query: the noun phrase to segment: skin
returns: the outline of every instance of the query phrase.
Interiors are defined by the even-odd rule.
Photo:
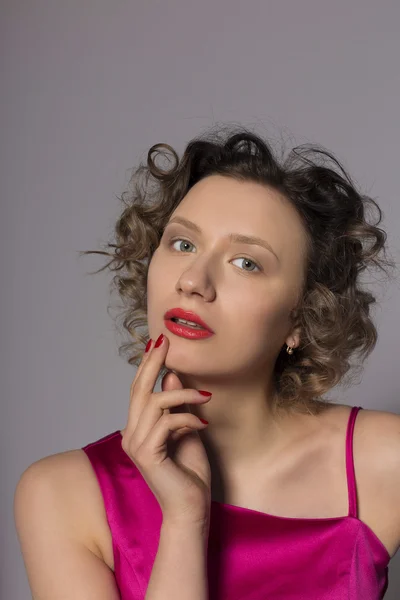
[[[207,404],[186,405],[189,411],[208,420],[210,424],[199,433],[210,463],[212,478],[212,499],[273,515],[294,518],[330,519],[348,515],[348,495],[344,457],[346,429],[351,406],[334,403],[317,415],[274,411],[271,377],[276,358],[284,344],[298,347],[301,332],[294,327],[289,317],[301,291],[306,255],[305,232],[296,211],[285,198],[268,187],[212,175],[192,188],[171,216],[186,217],[202,228],[202,236],[180,225],[168,226],[151,262],[148,275],[148,322],[150,336],[155,340],[161,332],[168,337],[169,344],[164,363],[169,371],[162,381],[162,390],[186,388],[204,389],[214,394]],[[65,598],[119,598],[115,583],[113,545],[102,494],[96,476],[84,451],[76,449],[44,457],[30,466],[21,477],[14,497],[14,511],[17,530],[34,598],[55,598],[55,589]],[[358,517],[383,543],[392,558],[400,546],[400,416],[389,412],[364,409],[358,413],[354,431],[353,446],[357,493]],[[189,340],[174,335],[166,329],[163,318],[165,311],[177,306],[197,312],[216,333],[206,340]],[[230,245],[226,235],[232,232],[259,236],[270,244],[278,256],[279,262],[266,250],[254,246]],[[169,238],[186,238],[192,245],[176,241],[168,247]],[[244,257],[260,263],[261,274]]]
[[[200,432],[214,470],[218,470],[222,478],[245,472],[251,476],[265,461],[269,463],[310,426],[310,415],[279,413],[274,409],[272,374],[277,356],[285,344],[297,348],[300,340],[300,329],[294,328],[289,316],[297,303],[303,283],[306,249],[305,231],[299,216],[287,199],[271,188],[252,182],[245,182],[214,174],[193,186],[171,215],[159,245],[152,258],[148,274],[148,322],[150,337],[155,340],[162,331],[168,338],[170,345],[164,365],[179,377],[183,387],[208,390],[214,395],[207,406],[191,406],[190,411],[210,422],[207,430]],[[165,326],[164,313],[173,306],[195,311],[216,332],[212,337],[202,340],[190,340],[173,334]],[[231,232],[257,236],[268,242],[278,257],[262,247],[240,243],[231,244],[227,236]],[[175,217],[185,217],[202,229],[201,235],[179,223],[172,223]]]

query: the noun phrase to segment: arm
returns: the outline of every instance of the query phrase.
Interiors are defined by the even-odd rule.
[[[161,529],[158,549],[146,594],[145,600],[208,600],[207,557],[208,530],[195,525],[183,525],[163,523]]]
[[[84,542],[83,536],[84,526],[76,516],[76,511],[70,510],[69,505],[65,502],[66,490],[60,483],[60,476],[65,475],[65,470],[61,469],[58,457],[51,456],[34,463],[22,474],[15,491],[14,500],[14,519],[33,600],[119,600],[120,596],[113,572]]]

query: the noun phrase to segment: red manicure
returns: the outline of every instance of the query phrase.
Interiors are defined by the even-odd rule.
[[[164,334],[161,333],[157,339],[156,343],[155,344],[155,348],[158,348],[161,344],[162,343],[164,338]]]

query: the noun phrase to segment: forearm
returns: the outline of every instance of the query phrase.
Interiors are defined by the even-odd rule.
[[[163,523],[161,527],[159,544],[147,590],[145,600],[208,600],[207,559],[208,529],[195,526],[174,525]]]

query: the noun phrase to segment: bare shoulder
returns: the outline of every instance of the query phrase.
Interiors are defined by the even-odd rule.
[[[354,434],[354,451],[359,450],[357,459],[362,464],[367,463],[373,468],[375,474],[387,479],[389,477],[388,485],[393,493],[400,492],[400,415],[390,412],[378,410],[366,409],[362,409],[357,416],[356,423],[357,433]],[[400,495],[393,499],[399,504]]]
[[[49,501],[57,503],[57,507],[61,526],[65,526],[69,533],[76,541],[81,543],[111,568],[113,568],[112,555],[105,549],[104,540],[111,536],[106,517],[103,499],[96,476],[88,458],[82,449],[74,449],[44,457],[33,463],[23,472],[18,483],[17,487],[40,488],[39,497],[48,497]]]
[[[367,523],[378,535],[393,556],[400,546],[400,415],[386,411],[367,409],[359,410],[356,421],[353,442],[354,459],[359,507],[359,518]]]

